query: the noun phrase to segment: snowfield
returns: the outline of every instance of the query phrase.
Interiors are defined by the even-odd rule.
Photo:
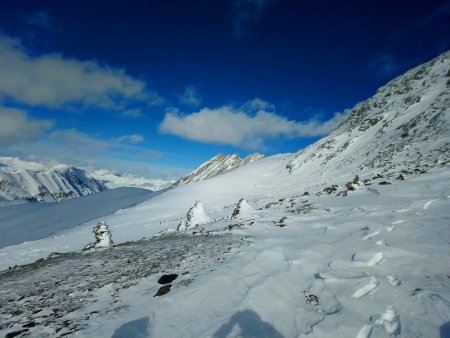
[[[295,337],[306,334],[312,337],[438,337],[450,319],[449,254],[450,185],[448,168],[410,176],[404,181],[387,178],[391,185],[380,185],[381,178],[371,180],[371,185],[361,186],[344,197],[326,193],[321,183],[293,185],[294,176],[281,171],[284,161],[282,156],[265,159],[229,174],[170,190],[136,206],[103,218],[112,230],[114,242],[123,244],[96,253],[53,255],[50,259],[1,273],[1,334],[27,329],[25,333],[35,336],[56,336],[70,332],[82,337]],[[62,236],[0,249],[3,267],[34,261],[39,255],[46,257],[49,249],[58,252],[81,250],[92,238],[92,223],[64,232]],[[177,234],[175,230],[197,198],[204,206],[213,222]],[[258,214],[255,218],[235,220],[228,218],[243,195]],[[179,274],[170,292],[160,297],[153,297],[159,287],[155,280],[163,273]],[[174,243],[163,248],[164,256],[153,253],[157,239],[127,242],[156,234],[165,229],[167,238]],[[137,245],[142,245],[142,253],[133,253]],[[239,185],[242,189],[237,193],[232,183]],[[342,187],[346,183],[336,179],[336,184]],[[74,271],[88,271],[86,277]],[[77,304],[68,307],[66,301]]]
[[[218,176],[176,187],[152,196],[144,202],[79,225],[73,224],[45,238],[0,248],[0,337],[149,337],[192,338],[269,337],[273,338],[310,337],[374,338],[389,337],[450,337],[450,51],[435,59],[402,75],[377,91],[376,95],[357,107],[326,137],[296,154],[282,154],[257,160]],[[100,249],[88,244],[99,241],[92,232],[99,220],[108,235],[108,246]],[[34,232],[33,222],[40,226],[46,223],[46,216],[34,220],[29,218],[27,231]],[[16,233],[21,230],[0,224],[0,228]],[[102,203],[94,203],[89,207],[103,209]],[[85,207],[76,209],[81,216]]]

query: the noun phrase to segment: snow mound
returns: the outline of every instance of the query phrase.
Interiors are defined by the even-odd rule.
[[[189,209],[185,220],[183,219],[178,226],[177,230],[179,231],[183,231],[196,226],[197,225],[205,224],[208,223],[212,222],[211,218],[209,217],[204,209],[203,205],[200,201],[196,201],[193,207]]]
[[[230,216],[230,219],[251,219],[257,217],[257,211],[249,204],[245,198],[241,198],[238,202],[238,203],[236,207]]]
[[[112,237],[112,233],[105,221],[99,221],[94,228],[93,232],[95,237],[95,242],[89,244],[83,249],[87,250],[95,248],[109,247],[113,244]]]

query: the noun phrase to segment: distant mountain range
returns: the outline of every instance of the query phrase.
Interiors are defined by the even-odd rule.
[[[148,179],[128,174],[119,174],[108,170],[102,169],[91,172],[78,168],[62,164],[49,167],[40,163],[24,161],[13,157],[0,157],[0,205],[24,202],[61,202],[61,201],[119,187],[138,187],[156,191],[172,185],[173,181],[166,181],[158,179]]]

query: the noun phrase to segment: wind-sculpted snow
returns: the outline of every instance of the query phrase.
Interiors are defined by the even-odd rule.
[[[0,336],[28,329],[18,335],[33,336],[47,324],[49,335],[61,335],[78,329],[76,337],[121,337],[133,332],[143,337],[197,338],[264,337],[337,337],[378,338],[447,337],[450,317],[449,257],[450,253],[449,221],[450,215],[450,152],[445,150],[450,138],[448,130],[448,89],[450,73],[447,53],[422,67],[417,68],[380,89],[376,97],[363,104],[330,135],[301,153],[275,155],[210,178],[169,189],[145,202],[102,218],[110,228],[115,243],[126,243],[87,256],[77,253],[88,243],[93,241],[92,228],[95,223],[88,223],[40,240],[0,249],[0,269],[33,262],[55,251],[67,253],[35,264],[16,268],[2,274],[1,309],[5,308],[0,321]],[[181,233],[175,231],[197,200],[203,203],[201,215],[207,222],[194,222]],[[136,244],[126,242],[161,233],[176,233],[159,256],[158,243]],[[162,275],[178,275],[169,285],[156,285]],[[176,263],[152,271],[155,256],[158,262],[168,260]],[[39,288],[39,283],[56,288],[54,294]],[[53,304],[51,298],[61,302],[67,310]],[[16,291],[22,292],[30,301],[26,303]],[[63,282],[70,286],[67,291],[62,287]]]

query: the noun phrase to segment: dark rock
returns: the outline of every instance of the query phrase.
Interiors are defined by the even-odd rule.
[[[320,304],[319,297],[315,295],[310,293],[307,291],[304,292],[305,298],[306,303],[311,305],[316,306]]]
[[[359,176],[357,175],[356,174],[352,182],[354,184],[359,184]]]
[[[30,328],[36,326],[36,323],[32,321],[31,321],[23,325],[21,326],[25,328]]]
[[[24,329],[22,330],[10,332],[7,334],[6,334],[5,338],[12,338],[17,336],[30,330],[26,329]]]
[[[159,289],[155,295],[153,296],[156,297],[161,296],[166,294],[169,293],[172,286],[171,284],[166,284],[168,285],[165,285],[159,288]]]
[[[380,174],[378,173],[371,179],[375,179],[382,178],[384,177]]]
[[[338,185],[332,185],[331,187],[327,187],[322,190],[328,194],[330,194],[334,192],[338,189]]]
[[[403,180],[401,181],[405,180],[405,178],[403,174],[401,174],[395,179],[399,180]]]
[[[336,195],[339,196],[346,197],[348,195],[348,191],[344,190],[342,191],[341,191]]]
[[[417,288],[411,292],[411,296],[415,296],[419,293],[423,291],[423,289],[421,288]]]
[[[352,191],[356,190],[355,189],[354,185],[353,187],[353,182],[347,182],[346,185],[347,190]]]
[[[280,227],[284,227],[287,225],[283,222],[288,218],[286,217],[282,217],[279,221],[275,223],[275,225]]]
[[[308,191],[306,191],[300,196],[309,196],[310,195]]]
[[[391,183],[386,181],[383,181],[379,182],[379,185],[390,185]]]

